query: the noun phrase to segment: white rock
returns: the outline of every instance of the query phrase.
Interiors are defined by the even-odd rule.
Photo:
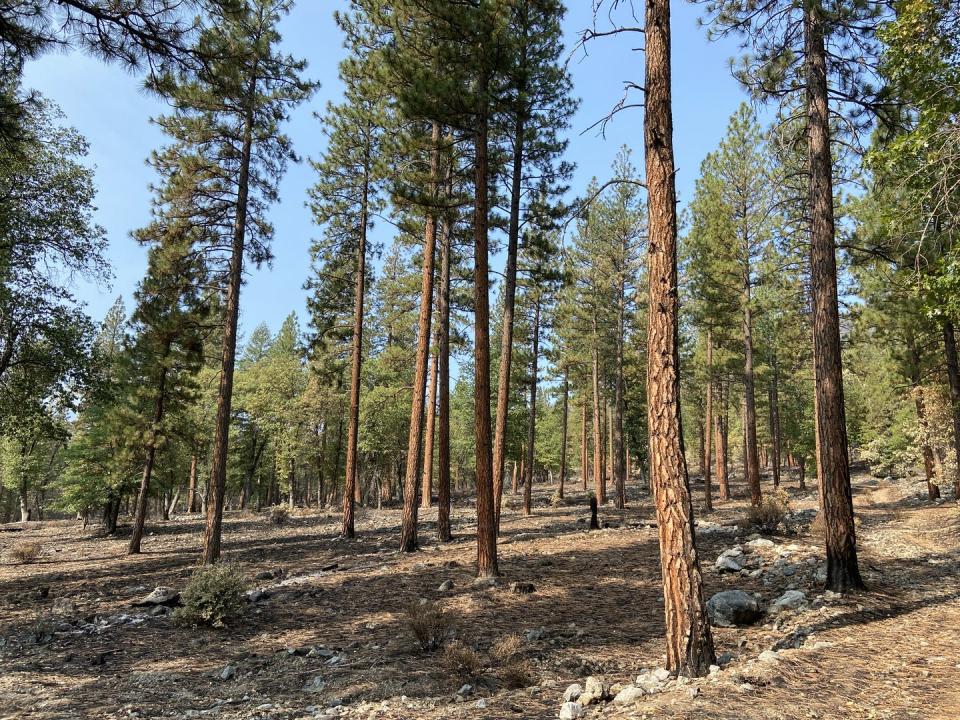
[[[602,699],[608,695],[609,689],[608,685],[600,679],[593,676],[591,676],[586,679],[584,691],[584,694],[590,695],[598,700]]]
[[[757,538],[744,544],[749,548],[754,549],[770,548],[774,546],[774,542],[766,538]]]
[[[573,683],[567,687],[563,695],[564,702],[572,702],[577,700],[583,692],[583,687],[578,683]]]
[[[766,650],[759,654],[758,660],[762,662],[778,662],[780,658],[779,653],[771,650]]]
[[[482,699],[478,699],[474,704],[474,707],[478,709],[485,709],[487,706],[487,702],[485,699],[481,698]]]
[[[626,705],[634,703],[643,697],[645,694],[644,690],[640,687],[634,686],[629,686],[622,689],[613,699],[614,704],[621,705]]]
[[[576,720],[582,716],[583,712],[582,706],[576,702],[565,702],[561,707],[559,715],[559,720]]]
[[[671,678],[671,673],[664,668],[656,668],[652,673],[654,678],[661,682],[665,682]]]

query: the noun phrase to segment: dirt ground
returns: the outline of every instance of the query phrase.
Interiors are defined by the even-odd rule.
[[[337,513],[302,511],[280,526],[264,515],[229,515],[225,523],[224,558],[241,564],[253,587],[267,590],[242,620],[225,630],[188,628],[130,605],[158,585],[182,588],[200,557],[201,520],[197,515],[150,523],[142,556],[127,557],[125,537],[101,538],[99,528],[63,521],[34,523],[0,535],[0,718],[448,718],[557,718],[567,686],[593,676],[612,686],[611,694],[665,661],[658,553],[650,498],[633,490],[628,509],[600,508],[605,529],[589,532],[585,494],[575,483],[562,506],[551,506],[552,487],[536,488],[533,517],[523,517],[518,497],[507,497],[500,548],[501,583],[495,588],[473,584],[474,529],[469,498],[455,503],[453,543],[435,541],[436,510],[421,511],[421,552],[398,554],[399,510],[359,510],[357,540],[340,541]],[[807,527],[817,497],[792,491],[792,515],[768,547],[747,551],[751,533],[735,526],[744,513],[744,499],[723,503],[708,517],[699,512],[698,544],[708,596],[732,588],[758,594],[764,606],[794,587],[806,593],[806,606],[739,628],[714,628],[721,668],[700,681],[667,681],[659,691],[624,705],[607,700],[584,707],[585,718],[960,718],[960,513],[954,501],[926,502],[922,484],[909,480],[887,481],[855,474],[861,566],[869,592],[844,599],[821,593],[822,543]],[[420,651],[409,631],[405,612],[424,598],[436,603],[449,617],[457,644],[475,649],[481,660],[471,677],[458,673],[441,652]],[[720,573],[713,565],[719,554],[739,543],[751,560],[742,573]],[[32,539],[42,543],[42,556],[33,564],[13,564],[11,548]],[[508,662],[492,645],[511,635],[519,636],[517,659]],[[533,584],[533,593],[515,593],[514,582]],[[280,569],[274,579],[255,578]]]

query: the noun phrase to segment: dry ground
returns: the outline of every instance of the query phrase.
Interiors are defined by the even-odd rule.
[[[601,508],[601,519],[612,527],[588,533],[584,493],[574,486],[565,506],[551,507],[552,488],[537,488],[534,516],[523,517],[516,498],[508,498],[500,549],[501,586],[490,588],[472,584],[474,544],[470,501],[456,503],[453,544],[440,545],[434,540],[435,510],[423,512],[421,553],[397,554],[399,510],[360,510],[356,541],[340,541],[336,514],[303,512],[283,525],[272,525],[265,515],[230,515],[225,522],[225,558],[242,564],[254,587],[266,587],[271,595],[234,626],[222,631],[180,627],[168,616],[148,617],[130,604],[158,584],[182,588],[198,558],[201,529],[199,516],[151,524],[141,557],[126,557],[126,538],[99,538],[97,529],[63,521],[30,524],[21,531],[0,534],[0,718],[291,718],[339,716],[358,718],[556,718],[566,686],[594,674],[609,683],[629,683],[640,670],[663,664],[662,607],[656,537],[649,497],[634,495],[627,511]],[[731,656],[714,676],[691,684],[677,683],[628,707],[605,703],[586,708],[586,718],[960,718],[960,582],[957,575],[960,517],[955,503],[931,504],[920,498],[922,486],[907,480],[888,483],[858,473],[855,479],[862,566],[870,592],[851,598],[822,598],[810,574],[720,575],[712,566],[718,554],[749,536],[731,527],[745,510],[742,499],[724,503],[708,519],[718,525],[698,534],[707,594],[738,587],[772,601],[791,585],[806,591],[809,608],[745,628],[716,628],[717,651]],[[403,611],[423,597],[435,601],[453,618],[455,638],[485,655],[494,641],[515,634],[523,638],[519,654],[528,676],[513,679],[521,688],[508,690],[501,657],[485,661],[478,678],[466,680],[442,664],[440,653],[422,653],[411,640]],[[798,533],[772,537],[779,547],[793,546],[796,561],[821,555],[821,543],[801,525],[789,526]],[[43,544],[38,562],[20,566],[7,561],[11,547],[33,539]],[[755,661],[762,650],[794,645],[769,664]],[[815,496],[793,493],[794,509],[815,508]],[[287,579],[253,581],[258,573],[279,568]],[[533,594],[512,593],[513,581],[534,583]],[[89,632],[98,615],[114,624]],[[466,681],[475,687],[465,698],[455,694]],[[227,664],[237,671],[229,680],[217,676]],[[319,693],[304,689],[315,678],[323,678]],[[448,579],[455,585],[449,593],[437,590]]]

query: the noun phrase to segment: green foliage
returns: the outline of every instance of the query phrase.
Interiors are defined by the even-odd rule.
[[[220,563],[215,565],[196,568],[181,595],[182,606],[174,612],[174,619],[185,625],[202,625],[217,628],[224,628],[240,619],[246,610],[247,601],[244,595],[246,588],[246,581],[240,566],[229,563]]]

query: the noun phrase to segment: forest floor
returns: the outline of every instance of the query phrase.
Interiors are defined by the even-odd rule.
[[[601,507],[602,530],[588,532],[585,494],[575,484],[560,507],[551,506],[552,487],[536,488],[534,514],[524,518],[518,496],[507,496],[500,550],[501,583],[494,587],[473,583],[475,544],[469,499],[455,504],[453,543],[435,542],[436,509],[421,511],[421,553],[398,554],[399,509],[359,510],[357,540],[341,541],[337,513],[301,511],[279,526],[263,514],[228,514],[224,527],[225,559],[241,563],[253,586],[267,591],[242,620],[223,630],[189,628],[130,605],[158,585],[181,589],[198,561],[202,521],[197,515],[150,523],[142,556],[127,557],[125,537],[100,537],[99,529],[61,520],[29,524],[21,531],[0,534],[0,718],[425,718],[557,718],[567,686],[594,677],[616,690],[665,661],[658,548],[650,498],[635,492],[626,511]],[[922,482],[878,480],[858,471],[854,478],[861,565],[868,592],[845,598],[823,593],[816,576],[823,573],[821,540],[808,531],[816,495],[791,491],[793,513],[769,546],[735,525],[746,514],[742,491],[707,517],[698,512],[698,542],[707,596],[731,588],[756,594],[764,607],[791,588],[806,593],[805,605],[744,627],[714,629],[721,668],[702,680],[665,680],[626,705],[605,700],[584,707],[584,718],[960,718],[960,513],[955,502],[928,503]],[[465,674],[451,664],[452,653],[421,651],[411,638],[404,612],[425,597],[447,612],[458,644],[478,651]],[[12,546],[32,539],[44,545],[37,562],[20,566],[6,561]],[[744,549],[744,572],[720,573],[714,564],[719,554],[739,544]],[[515,659],[507,659],[503,638],[513,636]],[[533,584],[533,593],[515,593],[514,582]]]

